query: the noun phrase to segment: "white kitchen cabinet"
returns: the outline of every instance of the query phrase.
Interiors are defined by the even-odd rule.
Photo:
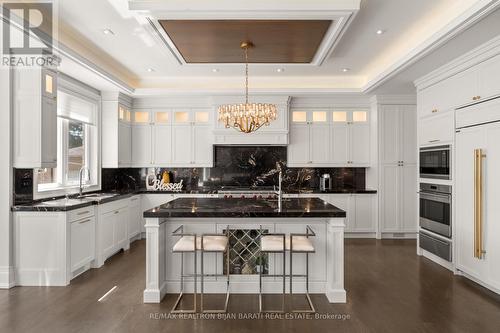
[[[479,86],[479,90],[478,95],[480,99],[484,99],[489,97],[496,96],[500,94],[500,54],[490,59],[479,65],[479,80],[478,78]]]
[[[345,232],[353,235],[362,233],[374,237],[377,231],[377,219],[376,215],[377,195],[370,193],[357,194],[354,193],[350,194],[324,194],[320,195],[320,198],[341,209],[346,211],[346,225]]]
[[[412,105],[381,105],[379,111],[379,142],[381,143],[379,152],[380,170],[380,196],[379,211],[380,231],[382,235],[390,233],[397,234],[412,234],[417,232],[417,163],[416,118],[416,108]]]
[[[98,205],[97,211],[98,209],[96,229],[96,261],[95,265],[97,268],[101,267],[106,259],[117,253],[120,249],[127,250],[130,245],[130,240],[128,230],[130,214],[129,211],[130,200],[129,198]]]
[[[17,168],[53,168],[57,166],[57,73],[47,68],[13,69],[13,119],[14,123],[13,150],[13,166]]]
[[[91,206],[65,212],[36,211],[28,212],[14,212],[14,266],[17,286],[65,286],[69,284],[70,280],[89,269],[95,258],[95,227],[94,206]]]
[[[131,133],[132,137],[132,165],[136,167],[146,167],[152,165],[152,146],[151,148],[152,140],[152,127],[149,125],[133,125]]]
[[[425,118],[420,120],[419,125],[419,133],[418,140],[420,146],[428,145],[432,145],[449,144],[453,142],[454,138],[455,123],[454,120],[454,111],[449,111],[430,117]]]
[[[134,113],[134,123],[132,129],[132,158],[134,166],[175,167],[209,167],[213,165],[213,138],[210,120],[211,112],[207,109],[177,109],[173,110],[153,109],[136,109]]]
[[[129,213],[128,236],[130,240],[135,237],[141,233],[142,214],[141,205],[141,195],[137,195],[130,198]]]
[[[416,208],[417,188],[417,169],[416,165],[401,165],[387,164],[381,166],[380,211],[380,224],[382,233],[416,233],[418,224]]]
[[[456,242],[456,268],[495,291],[500,293],[500,270],[498,266],[500,259],[500,207],[497,203],[500,196],[499,182],[500,176],[497,171],[500,167],[500,147],[498,143],[500,139],[500,117],[497,112],[497,122],[476,126],[461,128],[457,131],[456,138],[456,210],[455,214]],[[468,122],[462,121],[460,126],[469,126],[481,122],[482,117],[488,116],[487,107],[480,108],[476,107],[460,110],[461,113],[470,112],[471,116]],[[475,169],[475,149],[482,149],[481,154],[482,168]],[[477,236],[482,238],[483,244],[477,248],[483,253],[479,258],[475,256],[476,245],[475,240]],[[491,105],[491,109],[498,109],[498,101],[485,102]],[[476,174],[482,175],[482,183],[475,185]],[[481,203],[475,204],[475,195],[482,195]],[[480,212],[482,219],[476,219],[476,212]],[[477,120],[472,119],[475,116]]]
[[[120,93],[110,92],[103,92],[102,95],[102,144],[101,148],[102,154],[102,166],[106,168],[111,168],[130,167],[132,160],[132,149],[131,108],[132,99]]]
[[[370,165],[370,156],[368,110],[340,110],[332,111],[328,109],[320,110],[292,110],[287,165],[294,167],[330,167],[334,166],[345,167],[365,167]]]
[[[70,249],[71,271],[73,272],[91,262],[95,257],[95,217],[93,216],[71,222],[70,227],[71,251]]]

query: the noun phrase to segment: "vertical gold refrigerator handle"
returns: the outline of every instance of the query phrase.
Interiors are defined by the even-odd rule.
[[[482,259],[484,253],[483,246],[483,185],[482,160],[485,156],[482,151],[482,149],[475,149],[474,152],[474,258]]]

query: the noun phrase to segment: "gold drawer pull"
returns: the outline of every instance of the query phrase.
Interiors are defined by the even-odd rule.
[[[437,109],[434,109],[430,112],[435,113],[439,112],[438,111]]]

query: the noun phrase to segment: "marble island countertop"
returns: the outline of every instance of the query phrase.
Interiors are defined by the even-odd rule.
[[[144,212],[144,218],[173,218],[196,217],[333,217],[346,217],[346,212],[318,198],[289,198],[283,199],[281,212],[278,209],[278,204],[277,200],[256,199],[248,199],[200,198],[180,198]]]

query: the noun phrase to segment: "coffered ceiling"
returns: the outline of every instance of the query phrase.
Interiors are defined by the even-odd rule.
[[[135,94],[226,93],[241,93],[244,71],[238,44],[232,50],[230,45],[240,39],[239,34],[253,34],[260,29],[259,38],[266,38],[256,43],[254,63],[250,65],[250,90],[256,92],[326,93],[345,92],[369,92],[389,83],[400,92],[412,92],[412,75],[409,71],[442,47],[460,37],[462,33],[497,9],[499,1],[487,0],[346,0],[330,1],[312,0],[260,1],[156,0],[65,0],[59,2],[59,35],[61,42],[95,65],[94,71],[104,73],[135,89]],[[467,38],[467,46],[473,47],[495,31],[479,31],[477,38]],[[459,56],[460,51],[449,48],[438,57],[440,62]],[[284,20],[280,38],[273,37],[273,33],[281,29],[269,25],[276,20]],[[62,70],[77,72],[69,64],[61,66]],[[257,26],[256,22],[269,24],[265,28]],[[228,23],[223,29],[217,22]],[[286,36],[286,30],[295,32]]]

